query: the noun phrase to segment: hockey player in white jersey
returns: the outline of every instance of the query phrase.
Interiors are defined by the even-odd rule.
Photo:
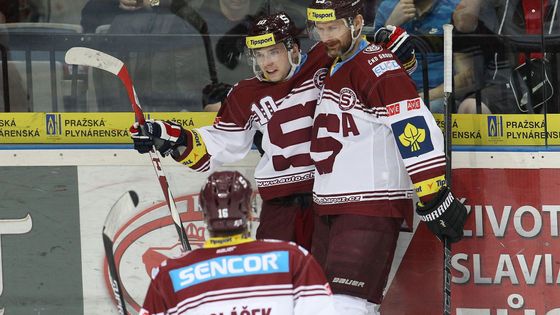
[[[313,116],[323,79],[333,59],[327,55],[321,42],[303,55],[300,51],[297,30],[290,17],[284,13],[280,12],[256,19],[247,36],[246,42],[255,77],[236,84],[224,101],[213,126],[186,130],[177,125],[162,121],[148,121],[142,131],[136,124],[130,128],[135,148],[141,153],[147,153],[154,145],[164,156],[170,154],[174,159],[196,171],[206,171],[225,163],[231,163],[242,159],[250,150],[254,133],[259,130],[263,135],[262,146],[264,153],[255,170],[255,178],[263,203],[256,237],[293,241],[309,249],[313,230],[312,193],[314,167],[309,153]],[[416,61],[406,33],[396,30],[380,39],[392,49],[399,52],[410,70],[415,69]]]
[[[318,218],[315,224],[312,253],[323,267],[334,293],[336,310],[341,314],[376,314],[389,275],[401,224],[404,220],[410,227],[413,210],[412,196],[415,191],[420,200],[416,211],[436,236],[455,242],[462,239],[466,208],[454,198],[445,181],[445,160],[443,135],[432,115],[417,93],[415,85],[393,53],[362,39],[363,17],[361,13],[364,0],[313,0],[307,11],[309,33],[323,43],[331,57],[336,58],[325,77],[323,89],[316,109],[310,151],[316,167],[313,192]]]
[[[148,152],[153,143],[164,156],[170,154],[177,161],[197,171],[206,171],[225,163],[231,163],[242,159],[250,151],[255,131],[263,133],[262,143],[263,155],[255,170],[255,180],[263,201],[256,237],[293,241],[309,249],[313,230],[312,191],[314,167],[309,153],[312,121],[316,104],[323,78],[332,59],[327,56],[321,44],[304,54],[301,54],[297,37],[298,31],[289,16],[281,12],[256,19],[245,40],[256,77],[240,81],[229,93],[217,115],[215,125],[186,131],[179,126],[163,121],[147,122],[143,131],[134,126],[131,129],[136,149],[142,153]]]
[[[296,244],[273,240],[255,240],[248,237],[247,223],[250,216],[251,202],[253,192],[250,183],[239,172],[226,171],[212,173],[200,192],[200,206],[210,237],[202,248],[184,254],[180,258],[166,260],[157,268],[152,271],[152,280],[147,292],[140,315],[186,314],[218,314],[305,315],[310,314],[335,315],[333,300],[329,285],[320,267],[313,257],[304,249]]]

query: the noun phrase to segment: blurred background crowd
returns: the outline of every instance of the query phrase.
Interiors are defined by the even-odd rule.
[[[47,111],[72,112],[107,112],[130,111],[126,93],[116,77],[99,71],[68,66],[64,62],[64,51],[73,46],[89,46],[121,58],[127,64],[143,107],[149,111],[216,111],[219,107],[219,101],[230,86],[253,75],[245,57],[244,38],[250,22],[261,14],[282,10],[292,17],[301,31],[302,49],[307,50],[313,43],[306,35],[306,1],[281,0],[0,0],[0,45],[2,64],[0,111],[22,112]],[[559,0],[366,0],[364,13],[367,31],[371,36],[379,28],[386,25],[400,26],[413,36],[419,66],[412,75],[419,92],[434,114],[443,112],[443,24],[454,24],[453,85],[453,111],[457,113],[558,113],[559,107],[556,90],[558,79],[557,43],[560,37],[557,8]]]

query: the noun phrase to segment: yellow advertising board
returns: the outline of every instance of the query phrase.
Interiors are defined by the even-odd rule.
[[[0,113],[0,144],[121,144],[132,143],[127,130],[134,121],[134,114],[130,113]],[[452,116],[452,145],[487,146],[527,146],[560,145],[560,114],[538,115],[476,115],[458,114]],[[212,124],[216,113],[198,112],[167,112],[165,113],[146,113],[147,118],[159,119],[176,121],[187,129],[200,127]],[[443,128],[443,114],[434,114],[438,125]]]
[[[452,145],[492,146],[529,146],[560,145],[560,114],[539,115],[521,115],[515,114],[493,115],[476,115],[458,114],[452,116]],[[439,126],[443,129],[443,115],[437,113],[435,116]]]
[[[5,144],[114,144],[131,143],[128,129],[134,121],[134,113],[129,113],[0,113],[0,143]],[[198,112],[178,112],[176,113],[145,113],[147,118],[155,118],[165,120],[172,120],[181,124],[187,129],[195,128],[212,124],[216,113]]]

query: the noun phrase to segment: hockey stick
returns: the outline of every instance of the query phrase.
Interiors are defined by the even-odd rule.
[[[81,65],[93,67],[110,72],[119,77],[119,78],[124,85],[128,94],[133,109],[135,113],[136,120],[142,127],[145,123],[145,118],[129,74],[127,68],[121,60],[100,51],[83,47],[73,47],[66,52],[65,59],[65,63],[70,64]],[[183,226],[169,186],[167,178],[161,166],[161,162],[156,150],[153,147],[149,155],[164,195],[180,240],[184,251],[191,250],[189,242]]]
[[[444,149],[446,157],[446,172],[445,176],[448,187],[451,188],[452,159],[451,156],[452,145],[451,138],[451,114],[452,80],[452,37],[453,25],[449,24],[443,24],[444,36],[444,114],[445,124],[444,137],[445,135]],[[443,269],[444,273],[443,282],[443,315],[451,315],[451,245],[448,238],[444,238],[444,252]]]
[[[173,10],[175,14],[185,20],[195,28],[200,34],[202,38],[205,51],[210,78],[212,83],[216,84],[218,81],[217,72],[213,52],[211,41],[208,30],[208,26],[205,20],[187,3],[183,3],[182,7],[174,7]]]
[[[133,191],[128,191],[120,197],[118,201],[113,205],[107,216],[103,226],[102,235],[105,252],[110,278],[110,283],[116,303],[119,314],[124,315],[128,315],[124,296],[123,287],[118,272],[113,250],[114,238],[119,228],[122,217],[129,216],[135,209],[138,204],[138,195]]]

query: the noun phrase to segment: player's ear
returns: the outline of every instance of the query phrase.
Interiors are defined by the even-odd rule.
[[[359,29],[363,26],[364,22],[364,17],[360,14],[358,14],[353,20],[353,22],[355,29]]]

